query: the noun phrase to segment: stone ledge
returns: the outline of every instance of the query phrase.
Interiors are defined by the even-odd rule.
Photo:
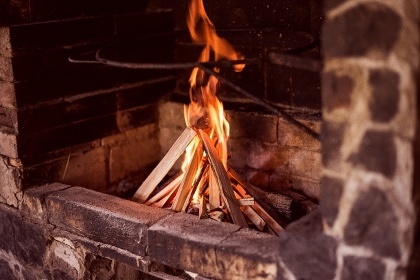
[[[73,187],[50,194],[46,199],[46,206],[49,223],[75,234],[80,235],[93,240],[123,249],[140,256],[145,256],[148,242],[147,233],[147,229],[156,222],[172,213],[168,210],[152,208],[127,200],[101,193],[79,187]]]
[[[227,223],[221,223],[210,220],[200,220],[195,216],[178,213],[161,221],[149,229],[149,253],[152,260],[174,267],[194,272],[206,277],[218,279],[277,279],[278,267],[278,250],[272,250],[273,244],[277,243],[277,237],[247,229],[241,229],[235,225]]]

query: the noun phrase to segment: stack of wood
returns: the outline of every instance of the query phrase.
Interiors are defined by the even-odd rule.
[[[225,168],[218,156],[214,143],[206,132],[199,128],[187,127],[155,168],[137,190],[133,197],[135,201],[149,205],[163,208],[167,207],[178,212],[187,212],[193,209],[197,209],[199,218],[212,218],[218,220],[229,220],[242,227],[247,227],[251,225],[262,231],[278,235],[284,229],[250,194],[249,185],[245,182],[230,168]],[[185,172],[177,175],[152,195],[158,185],[188,146],[194,139],[198,140],[198,144]],[[198,196],[198,201],[192,201],[195,192]],[[211,204],[211,200],[217,200],[216,207]],[[214,173],[215,182],[210,182]],[[220,197],[214,198],[215,194]]]

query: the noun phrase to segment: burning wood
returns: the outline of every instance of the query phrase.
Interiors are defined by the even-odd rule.
[[[228,172],[227,159],[227,140],[229,136],[229,125],[224,115],[222,104],[216,96],[218,81],[215,76],[210,76],[196,67],[192,72],[190,79],[190,104],[184,110],[187,127],[168,152],[135,193],[134,199],[144,204],[161,207],[169,207],[176,212],[197,212],[200,218],[210,218],[221,221],[227,219],[242,227],[247,227],[253,224],[258,230],[279,234],[282,228],[254,199],[246,189],[246,185],[234,172]],[[238,59],[242,58],[226,40],[217,36],[213,25],[205,12],[203,2],[199,0],[191,0],[188,21],[188,26],[192,39],[197,43],[205,45],[199,61],[204,62],[209,61],[212,53],[217,61],[221,58],[230,59]],[[182,174],[177,176],[156,194],[150,197],[159,183],[184,151],[186,151]],[[241,71],[244,65],[235,65],[235,70]],[[214,72],[220,71],[215,67]]]

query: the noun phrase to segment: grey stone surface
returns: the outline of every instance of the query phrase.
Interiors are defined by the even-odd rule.
[[[343,269],[341,275],[341,280],[352,280],[356,279],[371,280],[379,280],[384,279],[386,268],[384,264],[380,261],[376,259],[370,258],[351,256],[345,256],[343,262]]]
[[[321,179],[321,183],[320,206],[320,210],[324,219],[325,219],[329,226],[333,226],[338,214],[339,209],[340,201],[343,191],[343,182],[341,179],[329,177],[325,175]]]
[[[380,256],[389,257],[396,259],[400,258],[401,254],[397,235],[398,219],[392,207],[394,207],[387,197],[385,193],[376,187],[372,187],[368,190],[360,193],[356,201],[353,205],[350,214],[349,221],[344,230],[344,239],[347,244],[365,246],[371,249]]]
[[[93,240],[114,246],[142,256],[146,255],[147,239],[147,228],[161,219],[173,213],[167,210],[148,207],[134,202],[78,187],[74,187],[62,191],[53,193],[46,198],[46,202],[49,220],[52,224],[74,233],[82,235]]]
[[[357,152],[350,155],[349,161],[355,165],[359,165],[370,171],[379,173],[389,178],[393,178],[396,171],[397,152],[392,132],[386,131],[377,131],[369,130],[365,132]]]

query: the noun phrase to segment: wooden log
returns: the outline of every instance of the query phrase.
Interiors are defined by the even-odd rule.
[[[254,209],[256,213],[257,213],[277,235],[282,231],[283,231],[283,227],[266,212],[258,203],[259,202],[255,202],[253,206],[248,206]],[[238,183],[235,187],[235,189],[242,197],[246,196],[247,193],[245,189],[242,185]]]
[[[204,219],[209,217],[207,212],[206,203],[205,199],[203,195],[200,195],[199,200],[199,215],[198,213],[199,219]]]
[[[181,211],[185,213],[197,189],[205,171],[205,170],[209,171],[208,170],[206,167],[208,166],[208,161],[205,159],[203,159],[200,164],[199,168],[197,169],[197,173],[195,177],[194,181],[192,184],[191,190],[189,191],[188,195],[185,199],[185,201]],[[201,148],[202,149],[202,145]],[[202,150],[201,151],[202,154]]]
[[[133,196],[133,200],[137,201],[143,204],[154,190],[158,184],[168,172],[170,169],[196,135],[196,133],[191,127],[187,127],[175,142],[163,158],[138,189]]]
[[[192,186],[195,178],[199,169],[203,154],[203,148],[201,142],[197,145],[192,158],[188,166],[183,179],[181,183],[172,205],[171,209],[177,212],[181,212],[188,195],[191,191]]]
[[[233,222],[241,227],[248,227],[247,223],[244,216],[239,207],[239,204],[235,197],[233,190],[231,186],[230,180],[226,170],[222,163],[218,157],[216,152],[208,135],[203,131],[199,129],[198,133],[200,137],[203,142],[204,148],[208,156],[211,167],[214,172],[219,185],[221,195],[232,218]]]
[[[255,202],[253,197],[248,197],[246,198],[242,198],[238,199],[239,206],[250,206],[254,205],[254,201]]]
[[[178,183],[167,195],[158,201],[152,204],[151,205],[151,206],[160,208],[164,208],[163,207],[171,202],[175,196],[176,192],[178,189],[180,185]]]

